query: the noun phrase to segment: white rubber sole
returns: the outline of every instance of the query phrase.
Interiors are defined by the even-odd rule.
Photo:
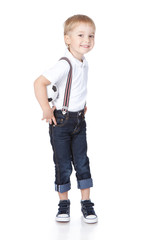
[[[61,214],[58,216],[56,216],[55,220],[58,222],[69,222],[70,221],[70,217],[66,214]]]
[[[87,218],[83,217],[83,221],[86,223],[93,224],[93,223],[97,223],[98,221],[98,217],[92,218]]]

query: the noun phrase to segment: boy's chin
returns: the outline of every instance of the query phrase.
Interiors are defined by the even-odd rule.
[[[91,49],[87,48],[83,48],[85,49],[81,49],[81,54],[85,54],[89,52]]]

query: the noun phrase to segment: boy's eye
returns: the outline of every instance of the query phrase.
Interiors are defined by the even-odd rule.
[[[91,35],[88,37],[93,38],[94,38],[94,35]]]
[[[83,34],[80,34],[77,36],[82,37],[83,37]]]

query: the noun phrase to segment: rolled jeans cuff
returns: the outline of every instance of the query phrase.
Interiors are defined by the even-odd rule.
[[[79,180],[77,181],[78,185],[78,189],[84,189],[88,188],[93,187],[93,182],[91,178],[87,179]]]
[[[57,191],[61,193],[63,193],[68,191],[72,188],[71,187],[70,181],[69,183],[61,185],[59,185],[55,184],[55,191]]]

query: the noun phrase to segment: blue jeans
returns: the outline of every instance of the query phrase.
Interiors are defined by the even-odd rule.
[[[55,190],[61,193],[68,191],[71,187],[70,178],[72,171],[72,164],[76,172],[77,181],[79,189],[83,189],[92,187],[93,185],[90,170],[89,163],[89,159],[87,156],[87,152],[86,129],[86,124],[83,110],[78,112],[69,112],[65,115],[62,114],[61,110],[55,110],[54,113],[57,123],[56,127],[54,124],[49,126],[50,141],[53,149],[53,158],[55,165]]]

